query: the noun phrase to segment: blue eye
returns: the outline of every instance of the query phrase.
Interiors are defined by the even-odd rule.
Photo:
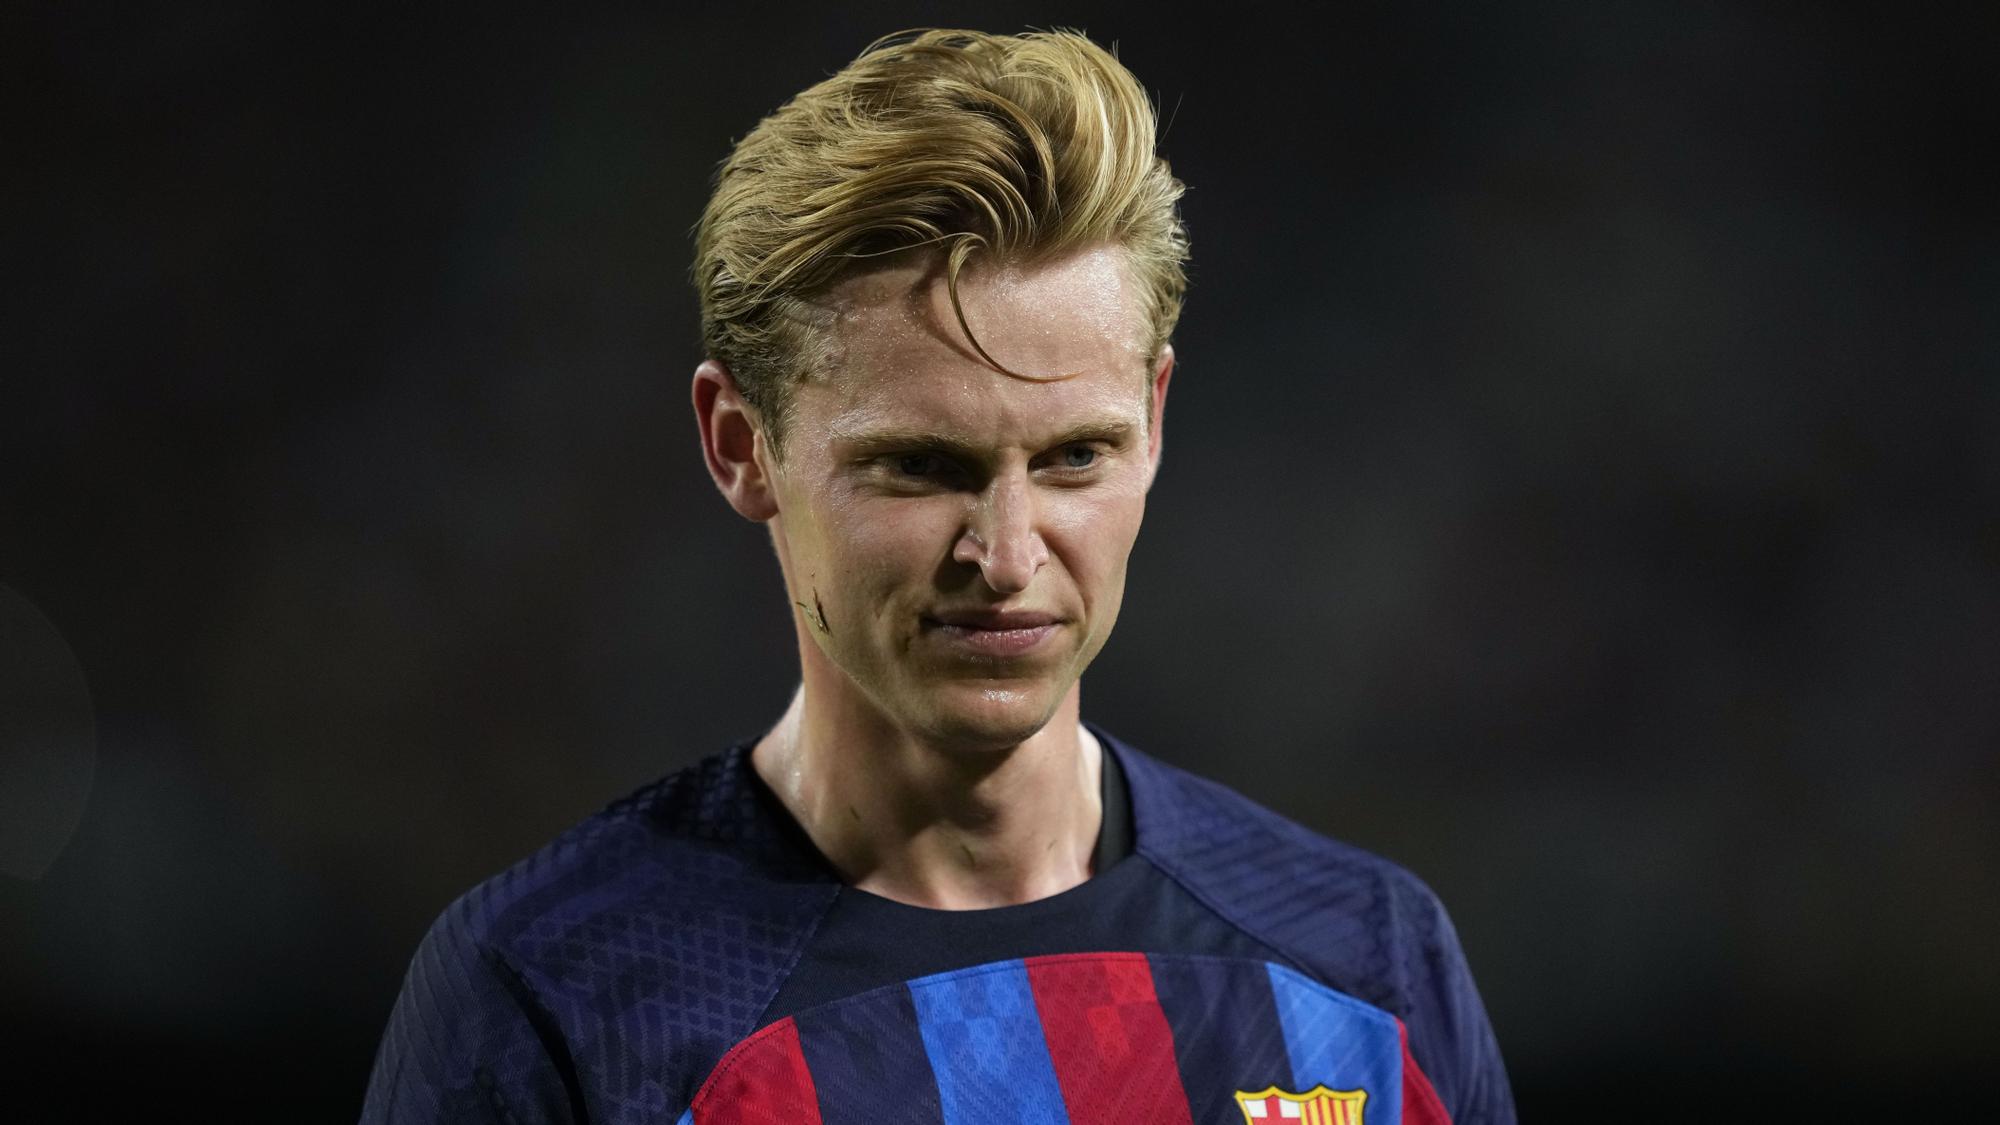
[[[1081,445],[1074,445],[1066,448],[1063,457],[1063,467],[1077,469],[1090,467],[1098,457],[1098,452],[1090,447]]]

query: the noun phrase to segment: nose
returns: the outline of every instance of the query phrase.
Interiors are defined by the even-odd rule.
[[[1037,528],[1035,498],[1024,471],[999,474],[977,495],[965,527],[953,549],[954,561],[978,565],[985,583],[996,592],[1005,595],[1024,591],[1048,557],[1048,550]]]

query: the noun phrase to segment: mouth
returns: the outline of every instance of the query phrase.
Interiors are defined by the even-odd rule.
[[[1030,653],[1043,644],[1063,626],[1062,619],[1052,614],[1035,611],[964,610],[925,615],[922,619],[925,632],[952,648],[968,653],[992,657],[1018,656]]]

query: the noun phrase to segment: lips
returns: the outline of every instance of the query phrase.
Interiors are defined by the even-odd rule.
[[[927,632],[949,646],[967,653],[993,657],[1022,655],[1031,652],[1056,632],[1063,622],[1060,617],[1046,612],[1026,610],[967,609],[944,611],[925,616],[924,623]]]
[[[1037,628],[1060,623],[1060,618],[1053,614],[1026,610],[1003,611],[988,609],[969,609],[936,613],[928,616],[926,620],[932,623],[968,629],[1000,631]]]

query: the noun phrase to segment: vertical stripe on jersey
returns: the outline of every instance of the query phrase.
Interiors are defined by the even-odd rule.
[[[704,1085],[692,1109],[694,1125],[821,1125],[812,1075],[801,1052],[797,1027],[788,1017],[760,1031],[731,1051]]]
[[[1156,996],[1171,1031],[1182,1084],[1194,1121],[1208,1125],[1242,1120],[1243,1114],[1234,1097],[1236,1091],[1257,1091],[1273,1086],[1288,1088],[1294,1074],[1266,974],[1257,963],[1210,958],[1162,957],[1149,959]]]
[[[945,1125],[1068,1125],[1061,1092],[1043,1036],[1027,972],[1020,960],[918,979],[908,983],[925,1048],[935,1078]]]
[[[1368,1096],[1363,1116],[1369,1121],[1401,1122],[1403,1049],[1400,1023],[1390,1014],[1335,992],[1291,970],[1274,964],[1266,967],[1290,1063],[1293,1092],[1303,1093],[1321,1085],[1340,1091],[1364,1089]]]
[[[861,1001],[826,1005],[795,1015],[803,1055],[813,1075],[823,1125],[881,1125],[884,1121],[937,1123],[942,1117],[937,1084],[926,1056],[926,1049],[910,991],[898,985]]]
[[[1070,1121],[1075,1125],[1193,1125],[1175,1058],[1171,1032],[1157,1000],[1148,963],[1143,953],[1036,957],[1025,961],[1046,1042]]]

